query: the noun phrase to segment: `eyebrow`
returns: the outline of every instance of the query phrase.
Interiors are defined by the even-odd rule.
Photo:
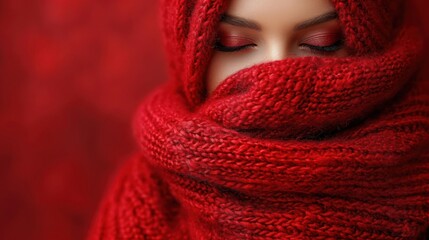
[[[262,29],[260,25],[250,20],[247,20],[247,19],[234,16],[226,14],[223,14],[220,21],[234,26],[242,27],[256,30],[260,31]]]
[[[311,19],[305,21],[295,26],[294,30],[300,30],[316,25],[330,21],[334,19],[337,19],[338,17],[337,13],[335,11],[331,11],[331,12],[326,13]]]
[[[263,28],[258,24],[250,20],[243,18],[230,15],[226,14],[222,14],[221,19],[220,21],[234,26],[242,27],[260,31]],[[327,22],[334,19],[337,19],[338,17],[337,13],[335,11],[331,11],[331,12],[326,13],[311,19],[305,21],[300,23],[294,27],[294,30],[300,30],[316,25]]]

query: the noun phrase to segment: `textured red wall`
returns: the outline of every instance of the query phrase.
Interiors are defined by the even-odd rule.
[[[130,128],[130,120],[140,100],[151,89],[165,79],[165,70],[155,1],[127,0],[97,1],[69,0],[6,0],[0,2],[0,130],[1,134],[0,147],[0,239],[82,239],[110,174],[116,165],[132,153],[135,147]]]
[[[0,4],[0,164],[0,239],[80,239],[84,237],[106,183],[114,168],[131,154],[135,148],[130,127],[130,121],[138,103],[146,93],[165,79],[165,69],[157,13],[157,1],[127,0],[94,1],[74,0],[2,0]],[[415,0],[423,23],[427,29],[429,3],[425,0]]]

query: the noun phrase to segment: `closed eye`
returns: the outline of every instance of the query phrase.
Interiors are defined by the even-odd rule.
[[[302,39],[300,44],[299,45],[300,48],[306,48],[312,51],[312,52],[327,53],[331,53],[335,52],[339,50],[343,47],[344,43],[343,37],[342,37],[341,33],[337,32],[326,32],[328,33],[324,33],[314,34],[308,37]]]
[[[328,53],[332,53],[342,49],[343,45],[343,41],[341,40],[340,40],[335,43],[331,45],[323,46],[312,45],[306,44],[301,44],[300,47],[304,47],[309,49],[313,52]]]
[[[239,51],[246,48],[257,46],[253,41],[252,39],[244,37],[238,36],[232,36],[220,34],[216,40],[215,45],[215,49],[219,51],[228,52],[232,52]]]

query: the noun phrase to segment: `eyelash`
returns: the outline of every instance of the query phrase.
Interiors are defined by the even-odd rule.
[[[241,46],[235,47],[229,47],[225,46],[220,43],[220,39],[216,39],[215,45],[214,48],[219,51],[226,52],[234,52],[242,50],[248,48],[258,46],[255,44],[246,44]]]
[[[343,47],[344,42],[343,39],[339,39],[338,41],[331,45],[325,46],[319,46],[307,44],[301,44],[298,46],[308,48],[312,51],[318,52],[321,53],[331,53],[335,52],[339,50]]]
[[[338,40],[338,41],[331,45],[325,46],[319,46],[307,44],[302,44],[298,45],[301,47],[305,47],[309,49],[313,52],[320,53],[324,53],[326,54],[335,52],[339,50],[343,47],[344,41],[343,43],[343,39]],[[252,47],[258,46],[255,44],[249,44],[236,47],[228,47],[221,44],[219,39],[217,39],[215,43],[215,47],[214,48],[219,51],[226,52],[235,52]]]
[[[236,52],[253,46],[257,46],[255,45],[247,45],[236,47],[227,47],[219,44],[218,46],[218,43],[215,47],[216,50],[224,52]]]

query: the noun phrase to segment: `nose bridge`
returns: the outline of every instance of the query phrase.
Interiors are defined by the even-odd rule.
[[[287,58],[289,54],[288,45],[287,40],[282,36],[272,36],[268,42],[267,43],[266,56],[267,60],[273,61],[280,60]]]

